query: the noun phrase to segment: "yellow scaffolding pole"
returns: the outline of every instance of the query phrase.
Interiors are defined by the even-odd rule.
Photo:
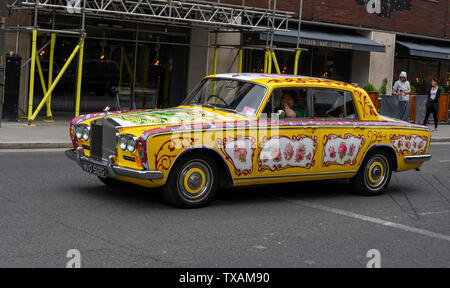
[[[301,49],[297,49],[295,56],[294,69],[294,73],[292,74],[297,75],[298,75],[298,70],[299,58],[301,54]]]
[[[33,114],[30,113],[27,126],[31,126],[32,121],[36,120],[35,119],[53,91],[61,78],[65,72],[80,49],[81,46],[83,42],[83,39],[74,49],[72,53],[64,65],[45,95]],[[36,62],[34,60],[32,63]],[[33,63],[32,66],[34,66]]]
[[[277,74],[281,74],[281,70],[280,72],[279,66],[277,61],[276,56],[274,51],[271,51],[271,54],[273,61],[274,66],[277,73]]]
[[[36,57],[36,64],[38,72],[38,74],[42,88],[44,96],[47,92],[47,90],[43,74],[39,57]]]
[[[37,33],[37,29],[33,29],[32,34],[32,44],[30,72],[29,89],[28,110],[28,121],[31,122],[33,110],[33,105],[34,87],[35,69],[36,57]],[[35,126],[30,123],[25,126]]]
[[[268,51],[267,58],[268,56],[268,64],[267,73],[270,74],[272,73],[272,62],[271,51]]]
[[[264,58],[264,73],[268,73],[268,51],[265,51]]]
[[[124,56],[124,48],[125,47],[121,46],[121,55],[120,70],[119,79],[118,88],[118,92],[120,98],[121,87],[122,85],[123,72]]]
[[[242,73],[243,59],[243,51],[241,48],[239,51],[238,69],[238,73]]]
[[[76,98],[75,117],[79,116],[80,108],[82,84],[82,76],[84,49],[84,39],[83,39],[79,48],[78,63],[78,68],[77,83],[77,87],[76,94],[77,92]]]
[[[47,87],[51,87],[53,80],[54,52],[56,40],[56,34],[52,32],[51,37],[50,49],[49,62],[48,79],[48,83]],[[46,118],[45,122],[53,122],[52,118],[53,116],[51,110],[51,98],[52,94],[50,92],[50,95],[46,104],[47,108]]]
[[[213,75],[216,75],[217,73],[217,62],[218,54],[218,50],[216,47],[214,50],[214,54],[213,71]],[[213,100],[213,104],[215,104],[216,87],[216,83],[214,80],[213,85],[213,96],[214,94]],[[216,36],[217,38],[217,35]]]

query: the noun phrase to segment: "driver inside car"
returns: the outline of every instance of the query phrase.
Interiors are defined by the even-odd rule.
[[[286,113],[286,118],[295,118],[304,117],[305,115],[304,110],[300,109],[296,104],[292,95],[290,92],[284,92],[281,101],[281,107],[280,107],[275,111],[282,110]]]

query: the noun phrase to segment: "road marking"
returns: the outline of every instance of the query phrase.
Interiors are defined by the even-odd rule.
[[[431,142],[433,143],[429,143],[432,145],[450,145],[450,142]]]
[[[450,160],[439,160],[439,162],[444,163],[450,162]]]
[[[432,215],[441,214],[445,214],[450,212],[450,210],[445,210],[443,211],[431,212],[427,212],[419,213],[419,215],[423,216]]]
[[[344,210],[334,208],[301,200],[292,200],[287,198],[275,196],[277,198],[288,201],[298,203],[304,206],[326,212],[335,214],[368,222],[381,225],[388,227],[394,228],[405,231],[418,234],[429,237],[446,241],[450,242],[450,236],[448,235],[438,233],[405,225],[388,221],[381,219],[360,214]]]

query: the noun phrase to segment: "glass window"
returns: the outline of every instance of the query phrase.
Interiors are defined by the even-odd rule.
[[[338,118],[357,119],[357,115],[354,104],[352,95],[350,92],[341,90],[333,89],[317,89],[316,87],[313,91],[314,109],[314,117],[321,118]]]
[[[185,105],[199,104],[201,105],[212,106],[219,109],[223,109],[229,112],[235,112],[251,118],[255,117],[265,97],[267,88],[253,83],[243,81],[235,80],[213,78],[209,78],[202,81],[201,83],[184,102]]]
[[[285,118],[305,118],[309,116],[308,109],[308,97],[307,88],[278,88],[273,91],[270,99],[263,113],[267,113],[269,118],[271,113],[275,113],[281,110],[286,114]]]

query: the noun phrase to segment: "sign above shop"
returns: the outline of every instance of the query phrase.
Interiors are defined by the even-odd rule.
[[[365,6],[368,13],[372,14],[376,14],[381,17],[390,18],[392,11],[411,11],[411,0],[355,0],[360,6]]]

